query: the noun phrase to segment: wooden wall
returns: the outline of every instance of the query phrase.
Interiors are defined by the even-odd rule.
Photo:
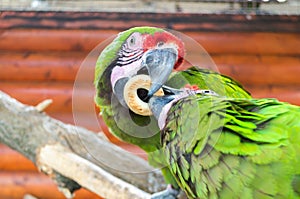
[[[65,122],[74,123],[72,111],[72,94],[77,73],[81,66],[90,66],[90,72],[86,74],[87,81],[93,79],[93,68],[97,55],[88,56],[92,49],[106,39],[122,30],[135,26],[148,25],[168,28],[183,32],[201,44],[211,56],[221,72],[238,80],[256,97],[274,97],[300,106],[300,34],[299,16],[210,15],[196,14],[120,13],[57,12],[6,12],[0,12],[0,89],[26,104],[34,105],[47,98],[53,99],[53,103],[47,110],[48,114]],[[63,198],[49,178],[37,173],[35,166],[20,155],[5,146],[0,145],[0,198],[20,199],[27,192],[42,198]],[[93,87],[79,90],[81,105],[76,110],[77,123],[95,131],[100,131],[99,124],[89,119],[89,111],[94,109],[84,107],[88,104],[92,107]],[[118,141],[109,135],[107,129],[103,128],[112,141],[128,150],[136,151],[137,149]],[[77,198],[99,198],[87,191],[82,190],[77,193]]]

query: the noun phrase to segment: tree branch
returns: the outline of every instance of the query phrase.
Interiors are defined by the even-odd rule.
[[[125,198],[144,198],[150,196],[146,192],[151,193],[159,191],[165,188],[164,180],[160,172],[149,166],[147,162],[140,158],[133,155],[110,143],[103,134],[96,134],[83,128],[63,123],[50,117],[45,114],[40,112],[42,109],[24,105],[0,91],[0,141],[19,152],[35,163],[39,169],[54,179],[60,188],[67,197],[71,197],[73,192],[82,186],[90,190],[95,193],[107,198]],[[141,172],[135,173],[137,167]],[[127,172],[123,171],[125,167]],[[88,149],[84,146],[89,146]]]
[[[54,145],[47,145],[39,150],[37,162],[42,171],[43,171],[49,175],[51,175],[54,170],[75,181],[81,185],[81,186],[86,187],[93,192],[106,198],[117,198],[122,195],[122,198],[127,199],[145,199],[150,197],[151,195],[119,179],[87,160],[80,157],[59,144]]]

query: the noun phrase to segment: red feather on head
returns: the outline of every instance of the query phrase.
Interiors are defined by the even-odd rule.
[[[143,46],[144,51],[147,51],[151,49],[156,48],[162,45],[173,45],[177,48],[178,54],[178,56],[176,64],[174,65],[174,69],[176,69],[183,63],[184,59],[184,53],[185,55],[184,47],[184,43],[179,38],[168,32],[164,31],[165,32],[157,32],[153,34],[146,35],[144,39]]]

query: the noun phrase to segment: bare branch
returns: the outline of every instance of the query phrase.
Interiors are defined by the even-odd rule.
[[[101,134],[96,134],[83,128],[63,123],[50,117],[43,113],[40,113],[35,107],[24,105],[0,91],[0,141],[24,155],[35,163],[44,172],[52,177],[61,189],[69,190],[69,197],[76,189],[80,188],[79,184],[99,194],[101,191],[97,192],[91,186],[95,186],[98,184],[90,180],[90,186],[87,180],[87,176],[79,175],[81,172],[75,172],[76,169],[83,170],[93,176],[95,173],[105,171],[110,172],[101,177],[97,176],[97,180],[110,184],[112,180],[117,183],[115,186],[120,188],[123,194],[130,194],[131,188],[122,190],[120,183],[124,181],[146,192],[151,193],[159,191],[166,187],[161,173],[150,166],[142,159],[129,153],[107,141],[106,137]],[[64,163],[61,161],[73,161],[74,165],[73,173],[67,173],[67,169],[54,166],[50,161],[55,161],[58,165]],[[53,155],[51,159],[46,160],[44,153],[49,153],[49,147],[53,153],[57,153],[57,157]],[[61,146],[59,147],[65,151],[55,151],[58,149],[49,146]],[[138,195],[135,189],[133,195]],[[76,160],[82,164],[75,164]],[[104,176],[113,176],[106,179]],[[140,172],[135,172],[138,167]],[[69,157],[69,160],[62,160]],[[113,197],[110,194],[107,198]],[[61,162],[57,161],[59,157]],[[126,173],[123,169],[126,168]],[[105,192],[100,194],[106,194]]]
[[[73,179],[82,186],[87,188],[93,192],[105,198],[120,198],[121,195],[123,199],[143,199],[150,198],[150,194],[138,189],[134,186],[119,179],[87,160],[82,158],[70,151],[66,148],[60,145],[48,145],[40,149],[38,156],[38,163],[40,168],[46,168],[47,173],[51,175],[51,168],[69,178]]]

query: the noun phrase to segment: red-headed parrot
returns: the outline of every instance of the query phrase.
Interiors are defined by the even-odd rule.
[[[98,59],[95,72],[95,89],[96,87],[95,102],[100,108],[103,119],[110,130],[115,136],[124,141],[139,146],[148,153],[148,159],[150,164],[161,169],[167,183],[171,184],[175,188],[179,188],[180,184],[172,172],[171,168],[167,166],[169,163],[162,151],[164,144],[161,139],[161,133],[159,128],[157,119],[153,116],[149,106],[149,100],[153,96],[164,96],[172,93],[169,88],[174,88],[179,89],[184,87],[188,84],[195,87],[212,91],[221,96],[232,98],[238,98],[251,99],[250,95],[239,83],[228,77],[207,69],[200,69],[191,65],[189,69],[182,71],[176,71],[184,60],[185,53],[184,44],[180,38],[165,30],[153,27],[137,27],[122,32],[103,50]],[[149,81],[151,81],[151,86],[149,87]],[[134,90],[133,95],[130,91]]]

